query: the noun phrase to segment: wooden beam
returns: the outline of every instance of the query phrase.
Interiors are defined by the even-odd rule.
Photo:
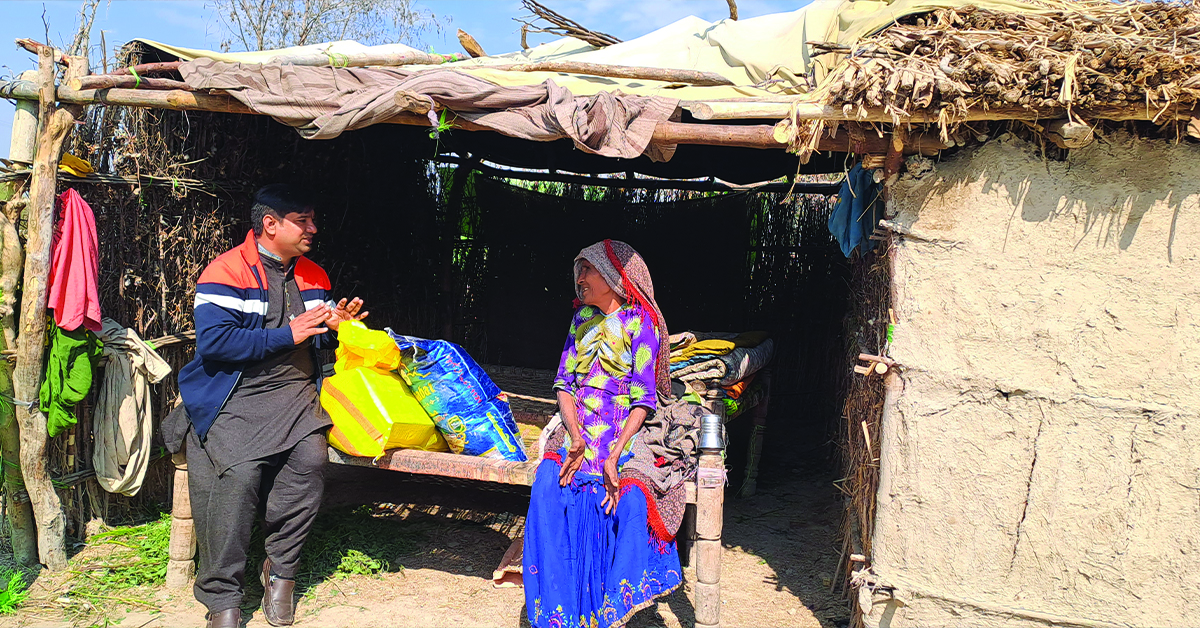
[[[65,55],[59,50],[31,39],[25,38],[19,38],[15,40],[16,45],[40,57],[41,51],[45,50],[49,50],[53,57],[53,62],[64,65],[67,63]]]
[[[136,72],[139,75],[146,75],[150,74],[178,72],[179,67],[184,61],[172,61],[170,62],[158,62],[139,64],[132,66],[115,69],[107,74],[112,75],[131,75]]]
[[[683,83],[700,86],[734,86],[733,81],[717,73],[694,70],[606,64],[571,61],[546,61],[533,63],[500,65],[459,66],[459,70],[484,69],[508,71],[568,73],[603,77],[659,81],[673,83]]]
[[[181,110],[199,110],[246,114],[257,113],[231,97],[223,94],[209,94],[201,92],[139,90],[115,88],[103,90],[75,90],[60,87],[57,94],[61,102],[84,104],[100,104]],[[664,121],[657,124],[651,141],[668,144],[704,145],[753,148],[758,149],[784,149],[785,145],[776,141],[773,136],[773,127],[768,125],[734,125],[694,124]],[[842,152],[886,152],[887,139],[868,134],[865,144],[851,148],[848,134],[835,137],[827,133],[818,146],[819,151]],[[31,99],[32,86],[19,81],[0,84],[0,96],[18,99]],[[429,121],[425,116],[412,113],[401,113],[386,123],[429,127]],[[947,148],[946,144],[931,135],[913,143],[927,152]],[[486,127],[463,119],[454,119],[453,128],[474,131],[494,131]]]
[[[517,462],[448,453],[403,449],[388,450],[378,459],[350,456],[331,447],[328,452],[330,463],[378,468],[417,474],[439,476],[525,486],[532,486],[539,460]]]
[[[39,136],[30,189],[27,235],[19,335],[17,343],[17,363],[14,375],[14,397],[31,405],[18,405],[16,413],[20,428],[21,465],[37,525],[39,557],[49,570],[61,570],[67,566],[65,547],[65,520],[60,501],[51,483],[47,468],[47,420],[35,407],[43,374],[43,360],[46,332],[47,293],[56,192],[56,175],[63,144],[76,119],[70,107],[55,108],[55,51],[45,46],[39,50]]]
[[[186,82],[163,78],[150,78],[130,75],[111,75],[102,75],[86,76],[70,80],[67,87],[74,90],[90,90],[116,88],[162,90],[172,90],[195,91]]]
[[[893,122],[892,114],[881,107],[865,108],[865,115],[856,109],[847,113],[841,106],[817,103],[763,99],[747,101],[685,101],[680,104],[698,120],[761,119],[779,120],[791,116],[794,106],[796,119],[877,122]],[[1149,107],[1139,104],[1130,106],[1112,107],[1072,108],[1077,117],[1118,121],[1141,120],[1188,119],[1198,113],[1195,107],[1182,107],[1163,112],[1160,107]],[[1056,107],[1038,109],[1022,108],[972,109],[963,114],[950,115],[951,121],[1030,120],[1064,118],[1067,110]],[[903,122],[934,124],[940,122],[940,111],[919,111],[899,118]]]

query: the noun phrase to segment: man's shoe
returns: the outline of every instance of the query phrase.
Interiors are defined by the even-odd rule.
[[[272,576],[270,571],[271,563],[269,558],[264,561],[260,577],[264,588],[264,593],[262,604],[264,615],[268,623],[273,626],[287,626],[294,624],[294,600],[293,595],[295,584],[294,580]]]
[[[241,622],[241,609],[235,608],[223,610],[216,613],[207,613],[206,617],[207,621],[206,628],[240,628]]]

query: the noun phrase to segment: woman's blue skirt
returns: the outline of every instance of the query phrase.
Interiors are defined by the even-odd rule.
[[[605,628],[626,623],[632,615],[678,587],[682,581],[680,563],[675,543],[662,541],[652,535],[647,524],[647,506],[645,494],[635,487],[625,489],[614,513],[606,515],[601,504],[605,494],[601,475],[577,473],[569,487],[559,486],[560,463],[545,459],[538,467],[525,526],[523,573],[528,618],[533,628]]]

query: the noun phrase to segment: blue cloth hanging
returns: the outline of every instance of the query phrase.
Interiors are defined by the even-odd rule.
[[[868,239],[883,216],[882,184],[875,182],[873,171],[863,169],[861,164],[855,164],[848,173],[841,187],[838,203],[831,214],[828,223],[828,227],[831,233],[838,242],[844,255],[849,258],[856,247],[862,246],[860,253],[864,254],[874,249],[875,241]]]

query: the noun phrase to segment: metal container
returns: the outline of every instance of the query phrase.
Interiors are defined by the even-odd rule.
[[[701,417],[701,422],[699,446],[701,450],[710,451],[719,451],[724,449],[724,430],[722,420],[717,414],[706,414]]]

